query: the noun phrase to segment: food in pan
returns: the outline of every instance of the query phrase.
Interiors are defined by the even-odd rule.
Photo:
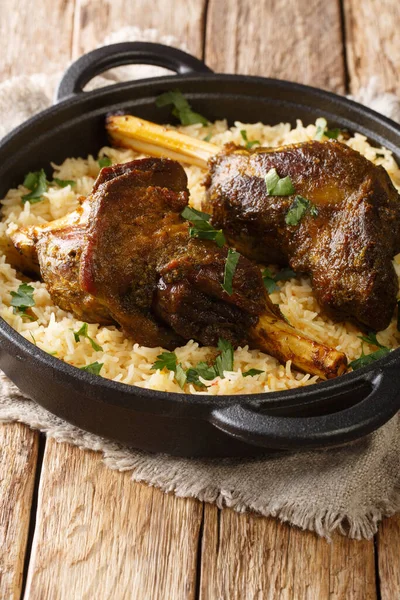
[[[234,347],[247,345],[262,350],[283,362],[291,359],[294,367],[324,379],[334,377],[346,371],[346,355],[301,335],[285,321],[276,305],[272,303],[263,284],[261,272],[257,265],[211,239],[207,240],[190,237],[189,220],[205,216],[188,208],[187,176],[181,165],[175,161],[155,158],[138,160],[102,169],[90,194],[77,211],[66,219],[42,226],[20,229],[10,236],[25,265],[23,269],[29,272],[36,268],[43,279],[54,303],[78,318],[91,322],[118,323],[126,335],[144,346],[160,346],[172,350],[192,339],[206,346],[217,346],[220,339]],[[234,255],[236,262],[231,280],[224,274]]]
[[[278,324],[287,336],[297,328],[308,350],[311,344],[331,349],[326,356],[347,357],[350,362],[384,354],[399,344],[395,315],[387,328],[376,336],[361,330],[355,323],[333,321],[318,303],[307,276],[278,266],[280,261],[259,267],[238,254],[239,244],[219,247],[215,240],[219,229],[204,217],[215,238],[206,240],[196,234],[196,223],[180,216],[187,203],[186,185],[179,166],[169,161],[161,161],[172,173],[165,193],[161,194],[152,166],[161,164],[147,161],[145,170],[132,166],[104,168],[92,197],[91,190],[101,165],[90,156],[86,159],[68,159],[55,169],[51,183],[39,171],[16,190],[10,190],[3,202],[1,241],[5,256],[1,265],[2,316],[15,328],[39,347],[74,365],[115,380],[160,390],[216,394],[248,393],[285,389],[316,382],[319,376],[299,363],[301,352],[296,344],[291,358],[280,357],[284,364],[272,357],[271,335],[260,334],[265,322],[276,332]],[[228,130],[225,122],[205,125],[196,125],[178,128],[192,137],[210,140],[220,148],[226,143],[250,145],[256,141],[271,149],[277,146],[314,140],[319,126],[303,127],[300,123],[293,129],[283,124],[274,127],[238,124]],[[140,345],[124,333],[137,315],[138,301],[144,306],[158,332],[163,321],[167,334],[159,348]],[[384,165],[396,186],[400,183],[400,173],[389,151],[372,148],[362,136],[356,135],[345,142],[376,164]],[[198,211],[205,207],[204,168],[189,165],[186,169],[191,206]],[[127,163],[139,157],[133,150],[105,148],[100,151],[100,162]],[[130,277],[135,274],[136,287],[129,298],[121,294],[118,278],[110,284],[110,278],[116,274]],[[155,298],[141,297],[138,291],[148,276],[157,278]],[[107,205],[106,198],[119,197],[126,184],[126,204],[120,214]],[[122,230],[123,210],[131,226],[127,236],[117,240],[112,233]],[[131,267],[147,253],[153,256],[150,270]],[[37,270],[39,264],[46,284],[19,273]],[[142,219],[133,249],[126,240],[134,234],[133,220]],[[140,216],[131,208],[132,189],[140,196]],[[146,226],[160,238],[153,248],[146,240]],[[237,261],[230,282],[226,272],[233,254]],[[133,183],[132,170],[140,171],[138,185]],[[98,241],[102,236],[110,248],[110,253]],[[233,284],[233,293],[229,294],[221,286]],[[84,269],[77,273],[76,265],[82,258]],[[307,213],[303,223],[318,217]],[[160,222],[160,211],[166,220],[164,228]],[[306,197],[304,190],[299,188],[297,196]],[[90,204],[96,207],[88,220]],[[135,322],[132,328],[133,334],[140,329]],[[6,260],[13,262],[19,271],[15,271]],[[16,254],[12,239],[21,253]],[[286,338],[277,336],[279,344]],[[330,375],[321,371],[322,378]]]
[[[396,304],[398,281],[392,262],[394,256],[400,252],[400,197],[387,172],[344,144],[335,140],[318,141],[313,140],[277,148],[246,148],[232,145],[215,155],[217,148],[202,141],[196,154],[197,141],[181,138],[174,131],[172,139],[175,157],[183,147],[181,159],[190,162],[204,159],[207,150],[209,155],[204,209],[212,215],[212,223],[216,229],[222,229],[229,244],[245,256],[264,264],[272,263],[291,267],[295,272],[308,274],[317,300],[327,313],[342,319],[349,318],[377,332],[389,326]],[[138,127],[138,119],[130,116],[115,116],[108,119],[108,128],[113,139],[121,145],[131,145]],[[148,134],[150,144],[168,147],[170,133],[161,131],[155,136],[155,125],[143,122],[138,135],[141,144]]]

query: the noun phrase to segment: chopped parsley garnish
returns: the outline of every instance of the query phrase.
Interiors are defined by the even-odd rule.
[[[252,376],[253,376],[264,373],[264,372],[265,371],[253,368],[245,372],[243,372],[243,377]]]
[[[275,168],[271,168],[269,172],[266,174],[265,179],[267,189],[267,193],[272,196],[287,196],[295,193],[295,189],[291,180],[289,176],[283,177],[285,178],[280,178]]]
[[[33,287],[25,283],[19,285],[17,292],[11,291],[10,293],[12,297],[10,304],[13,308],[14,314],[18,314],[31,320],[36,320],[32,316],[27,313],[27,309],[35,305],[35,301],[33,297],[34,289]]]
[[[61,188],[67,187],[69,185],[72,187],[76,185],[76,181],[70,180],[63,180],[58,178],[54,178],[52,183],[54,183]]]
[[[100,168],[102,168],[107,167],[112,165],[112,161],[108,156],[107,158],[106,156],[101,158],[97,161]]]
[[[273,293],[273,292],[278,290],[280,288],[276,284],[277,281],[286,281],[294,277],[296,277],[296,273],[288,267],[281,269],[275,276],[269,268],[264,269],[262,276],[265,288],[266,288],[269,294]]]
[[[172,111],[173,116],[179,119],[182,125],[189,125],[199,123],[203,125],[208,125],[209,121],[202,115],[193,111],[189,103],[180,90],[172,90],[164,93],[157,97],[156,102],[156,107],[173,106]]]
[[[226,340],[221,337],[218,341],[218,349],[222,352],[216,358],[214,367],[217,375],[224,379],[224,371],[232,371],[233,369],[234,358],[233,357],[234,352],[232,344]]]
[[[81,370],[85,371],[94,375],[99,375],[104,363],[100,363],[96,361],[96,362],[90,364],[83,367],[80,367]]]
[[[316,140],[321,140],[324,136],[330,139],[337,139],[340,132],[340,128],[327,129],[327,122],[325,118],[317,118],[316,123],[317,129],[314,138]]]
[[[152,369],[161,369],[165,368],[171,371],[175,371],[177,364],[177,357],[175,352],[164,352],[157,356],[158,360],[152,365]]]
[[[157,361],[152,365],[152,369],[166,369],[175,373],[175,379],[183,390],[185,383],[192,383],[200,387],[204,387],[204,384],[200,381],[200,377],[206,380],[211,381],[217,377],[224,378],[224,371],[233,371],[233,354],[234,352],[232,344],[221,337],[218,342],[218,349],[220,353],[216,358],[213,364],[209,365],[204,361],[200,361],[196,366],[190,368],[185,371],[180,363],[179,364],[175,352],[164,352],[157,356]]]
[[[202,139],[205,141],[208,142],[211,140],[212,134],[210,133]]]
[[[247,149],[251,149],[254,145],[258,145],[260,144],[259,140],[249,141],[247,135],[247,131],[245,130],[241,130],[240,133],[245,143],[246,150]]]
[[[376,334],[371,333],[367,336],[358,336],[362,341],[375,346],[379,349],[367,355],[364,354],[364,350],[362,347],[362,353],[361,357],[350,362],[348,366],[355,370],[363,367],[368,365],[377,360],[389,354],[390,350],[389,348],[381,344],[377,339]]]
[[[22,203],[28,202],[31,204],[37,203],[43,200],[43,194],[48,190],[48,184],[45,172],[42,168],[40,171],[34,172],[29,172],[24,179],[23,186],[30,190],[29,193],[22,196]]]
[[[299,195],[296,195],[293,202],[290,207],[285,217],[286,224],[294,226],[298,224],[304,216],[308,213],[313,217],[316,217],[318,214],[318,208],[311,202],[307,199]]]
[[[233,279],[236,268],[240,257],[240,253],[230,248],[229,248],[226,260],[224,272],[224,279],[222,287],[228,295],[232,295],[233,291]]]
[[[95,351],[101,351],[104,349],[94,341],[88,334],[88,324],[84,323],[80,329],[76,332],[73,332],[76,343],[80,341],[80,337],[86,338],[90,343],[92,347]]]
[[[187,205],[180,215],[185,219],[189,221],[194,225],[188,229],[190,237],[215,241],[218,247],[222,247],[226,241],[222,230],[216,230],[209,222],[211,218],[209,214],[199,211],[188,206]]]

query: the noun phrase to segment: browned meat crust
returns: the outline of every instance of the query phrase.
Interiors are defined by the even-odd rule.
[[[295,271],[310,274],[317,300],[332,316],[342,319],[352,318],[371,329],[382,330],[389,325],[396,303],[398,282],[392,263],[393,256],[400,251],[400,198],[387,173],[344,144],[334,141],[324,142],[313,141],[274,149],[258,148],[250,152],[232,145],[210,161],[210,171],[206,184],[208,190],[206,211],[213,212],[213,224],[223,229],[230,243],[247,257],[265,263],[289,264]],[[286,225],[285,218],[295,196],[272,196],[267,193],[265,175],[274,167],[281,177],[290,176],[296,192],[318,207],[318,216],[306,215],[295,225]]]

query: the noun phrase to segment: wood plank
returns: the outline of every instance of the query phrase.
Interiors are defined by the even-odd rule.
[[[244,598],[249,600],[260,598],[274,600],[298,599],[339,600],[372,600],[376,598],[373,542],[351,540],[335,535],[332,544],[310,532],[304,532],[273,520],[245,514],[238,514],[231,510],[218,511],[215,506],[206,506],[203,531],[200,600],[226,599],[233,600]]]
[[[345,75],[341,31],[340,0],[309,0],[305,1],[291,0],[254,0],[250,3],[239,0],[231,0],[227,11],[227,5],[219,0],[210,0],[207,21],[205,61],[215,71],[257,75],[292,80],[332,90],[341,93],[345,88]]]
[[[29,5],[23,0],[2,0],[0,15],[0,37],[2,41],[2,55],[0,65],[0,81],[13,75],[39,73],[45,71],[49,73],[63,69],[69,60],[72,40],[74,3],[67,0],[52,0],[48,3],[41,0],[30,0]]]
[[[362,0],[344,0],[344,7],[347,57],[350,82],[350,91],[354,93],[367,84],[372,76],[378,76],[378,90],[389,91],[400,94],[400,81],[399,77],[400,65],[400,46],[398,34],[400,19],[400,3],[396,0]]]
[[[44,457],[39,492],[37,520],[27,581],[26,598],[50,598],[54,600],[77,598],[95,598],[101,600],[110,598],[144,600],[195,599],[197,548],[203,510],[201,503],[191,499],[180,499],[144,485],[132,483],[129,474],[112,471],[103,464],[99,454],[83,452],[76,447],[48,440]]]
[[[189,51],[198,57],[202,57],[203,45],[203,35],[206,0],[185,0],[185,2],[176,2],[176,0],[131,0],[127,2],[123,0],[114,0],[110,2],[99,2],[95,0],[76,0],[75,31],[73,46],[73,53],[75,57],[94,48],[102,43],[107,35],[126,27],[135,26],[141,29],[155,28],[161,36],[172,36],[178,40],[184,41]]]
[[[399,550],[400,546],[400,514],[388,519],[386,519],[381,523],[377,537],[378,567],[380,586],[380,591],[382,600],[392,600],[396,598],[400,598],[400,554]]]
[[[0,597],[8,600],[19,599],[21,591],[23,568],[29,525],[32,496],[34,487],[38,450],[38,434],[33,432],[26,426],[19,424],[5,424],[0,426]]]

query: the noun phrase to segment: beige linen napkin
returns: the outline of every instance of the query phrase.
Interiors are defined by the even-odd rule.
[[[210,460],[188,459],[149,454],[132,449],[83,431],[51,414],[21,393],[5,376],[0,375],[0,421],[19,421],[39,430],[61,442],[71,443],[83,448],[102,452],[106,465],[113,469],[131,472],[133,480],[145,482],[182,497],[195,497],[203,501],[216,503],[219,507],[228,506],[238,511],[254,510],[263,515],[276,517],[328,537],[335,530],[355,538],[370,537],[376,532],[378,521],[400,509],[400,423],[398,415],[372,435],[346,447],[289,454],[277,453],[254,459],[218,459]],[[0,135],[4,135],[21,122],[51,104],[57,76],[36,75],[31,77],[17,77],[0,85]],[[375,81],[357,98],[383,113],[400,121],[400,103],[393,95],[387,94],[377,97],[374,93]],[[140,31],[134,28],[128,28],[110,37],[108,42],[143,40],[175,43],[172,38],[160,38],[155,30]],[[136,67],[125,67],[123,73],[125,79],[139,75]],[[154,75],[154,68],[141,67],[140,77]],[[116,73],[111,72],[99,82],[105,84],[116,80]]]

